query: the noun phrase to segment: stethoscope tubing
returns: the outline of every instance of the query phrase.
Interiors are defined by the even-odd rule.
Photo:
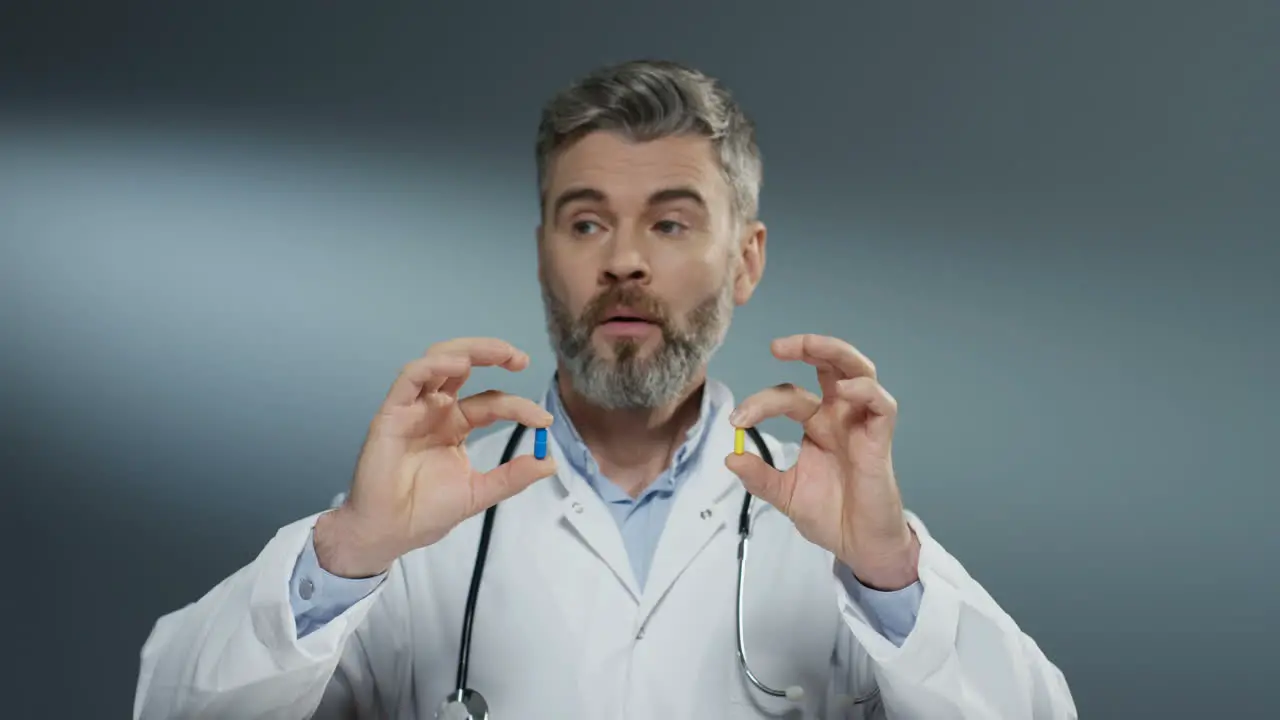
[[[479,592],[498,506],[494,505],[487,509],[484,516],[464,613],[455,686],[453,697],[461,700],[467,692],[471,639]],[[743,608],[745,569],[751,526],[751,510],[752,494],[747,492],[744,496],[739,518],[739,534],[736,612],[737,657],[743,672],[750,682],[761,691],[773,697],[787,697],[787,692],[769,687],[759,680],[750,669],[745,651]],[[513,430],[501,456],[500,465],[510,462],[526,429],[524,425],[517,425]],[[772,467],[776,468],[772,454],[758,430],[751,426],[745,430],[755,444],[762,459]],[[864,703],[879,694],[877,688],[866,695],[855,699],[854,704]]]

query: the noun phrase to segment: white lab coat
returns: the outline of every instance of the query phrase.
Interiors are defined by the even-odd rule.
[[[913,515],[907,515],[922,544],[918,570],[925,590],[916,625],[900,649],[878,633],[835,578],[832,555],[804,540],[785,516],[757,499],[746,579],[745,622],[747,653],[757,678],[779,689],[798,684],[807,691],[801,705],[760,695],[739,670],[735,649],[736,527],[744,489],[722,460],[733,448],[728,402],[717,415],[699,465],[676,497],[643,592],[637,591],[620,533],[600,498],[570,472],[543,480],[499,506],[475,620],[469,683],[486,697],[495,720],[833,718],[977,719],[1042,720],[1078,717],[1063,674]],[[430,718],[454,685],[461,624],[482,518],[467,520],[440,542],[402,557],[375,591],[335,620],[298,640],[287,587],[299,553],[307,542],[314,515],[281,528],[256,558],[194,603],[159,619],[143,647],[134,718]],[[496,466],[510,434],[504,430],[471,442],[470,457],[481,470]],[[793,464],[798,447],[764,436],[780,468]],[[844,702],[879,685],[880,701],[851,708]],[[533,432],[526,432],[519,453],[532,453]]]

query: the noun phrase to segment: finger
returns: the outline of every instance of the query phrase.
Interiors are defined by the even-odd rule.
[[[428,349],[424,356],[441,355],[462,355],[469,358],[473,367],[482,366],[499,366],[516,372],[525,368],[529,361],[528,355],[511,344],[498,338],[482,338],[458,338],[437,343]]]
[[[489,366],[497,366],[515,372],[525,369],[529,363],[528,355],[509,343],[498,338],[457,338],[437,343],[427,350],[426,355],[463,355],[469,359],[472,367]],[[469,371],[459,376],[450,377],[437,391],[455,395],[469,378]]]
[[[444,383],[438,388],[438,392],[447,395],[456,399],[458,393],[469,379],[471,374],[471,368],[470,363],[464,372],[448,377]]]
[[[876,369],[874,363],[850,344],[833,337],[811,334],[803,334],[777,339],[772,344],[772,350],[775,356],[782,360],[803,361],[821,369],[825,367],[833,369],[846,378],[865,376],[876,377]]]
[[[750,427],[770,418],[784,415],[790,419],[803,424],[819,410],[822,400],[818,395],[791,383],[784,383],[759,392],[745,399],[730,417],[730,422],[736,427]]]
[[[529,399],[495,390],[489,390],[462,399],[458,404],[459,409],[473,429],[482,428],[497,422],[505,420],[536,428],[544,428],[549,426],[553,419],[549,412]]]
[[[511,497],[525,489],[535,482],[555,474],[557,468],[554,459],[550,456],[541,460],[527,454],[519,456],[476,478],[474,485],[474,499],[477,505],[473,512],[480,512]]]
[[[851,379],[842,380],[837,383],[838,396],[873,415],[892,418],[897,415],[897,401],[880,383],[869,377],[860,377]]]
[[[465,376],[470,370],[469,362],[466,357],[455,355],[422,356],[404,367],[388,392],[385,405],[390,406],[411,404],[422,394],[437,391],[450,377]]]
[[[789,504],[789,493],[785,486],[785,473],[775,469],[758,456],[749,452],[740,455],[733,453],[726,457],[726,466],[739,477],[748,492],[785,513]]]

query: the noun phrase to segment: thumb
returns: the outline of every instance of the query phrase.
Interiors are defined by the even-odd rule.
[[[535,482],[555,474],[557,467],[554,459],[550,456],[540,460],[531,455],[521,455],[476,478],[473,490],[476,502],[480,510],[485,510],[519,493]]]
[[[775,469],[758,456],[750,452],[739,455],[734,452],[726,457],[726,466],[740,478],[747,491],[761,500],[782,510],[785,506],[778,503],[783,500],[783,473]]]

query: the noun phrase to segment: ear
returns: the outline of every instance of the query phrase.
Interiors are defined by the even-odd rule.
[[[734,288],[734,301],[737,306],[745,305],[761,280],[765,268],[767,229],[761,221],[751,221],[745,225],[740,236],[739,248],[740,256]]]

